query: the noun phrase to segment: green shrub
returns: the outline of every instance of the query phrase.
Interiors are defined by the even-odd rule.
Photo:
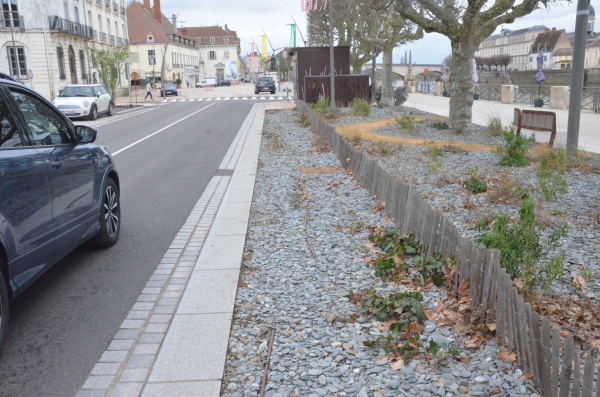
[[[432,125],[434,129],[441,130],[448,130],[450,129],[449,125],[445,122],[436,122]]]
[[[371,112],[371,108],[369,103],[365,100],[360,98],[355,98],[352,102],[352,114],[355,116],[360,116],[365,117],[369,116]]]
[[[529,165],[529,160],[525,157],[528,153],[529,148],[535,144],[535,137],[532,135],[531,137],[527,138],[522,135],[515,136],[511,131],[504,131],[504,136],[506,143],[502,146],[497,146],[496,153],[500,155],[499,165],[513,167],[523,167]]]
[[[493,116],[489,117],[487,126],[483,133],[484,135],[491,136],[502,136],[504,132],[504,131],[500,117],[496,115],[497,116]]]
[[[439,147],[437,146],[430,146],[427,152],[428,161],[427,162],[426,166],[430,173],[433,173],[438,172],[442,165],[440,158],[439,160],[440,154],[441,152]]]
[[[415,117],[411,114],[407,116],[403,116],[399,118],[397,116],[395,119],[396,123],[399,125],[409,133],[407,134],[412,134],[414,130],[414,125]]]
[[[558,249],[559,239],[567,235],[567,226],[564,222],[549,233],[543,233],[545,228],[540,222],[535,220],[534,203],[530,198],[524,198],[519,214],[519,219],[514,220],[504,213],[493,216],[491,229],[487,228],[487,220],[480,220],[477,225],[478,230],[485,232],[475,241],[487,248],[495,248],[501,251],[501,265],[513,279],[522,278],[525,282],[526,292],[533,292],[536,288],[547,289],[553,281],[561,277],[563,270],[564,251]],[[542,239],[543,234],[548,236]]]
[[[558,148],[554,148],[546,151],[538,157],[539,167],[537,175],[540,191],[546,201],[550,201],[559,195],[568,193],[567,183],[566,181],[565,174],[567,166],[566,150]]]
[[[376,144],[378,150],[380,155],[383,156],[389,156],[393,154],[394,152],[394,147],[390,144],[391,143],[378,141]]]
[[[479,179],[478,174],[478,167],[469,171],[470,177],[467,181],[464,182],[463,186],[469,191],[474,194],[478,194],[487,191],[487,184]]]
[[[327,114],[329,111],[329,106],[330,100],[329,102],[329,97],[325,96],[324,96],[315,104],[314,105],[314,110],[322,114]]]

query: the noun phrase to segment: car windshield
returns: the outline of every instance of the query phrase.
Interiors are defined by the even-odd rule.
[[[62,92],[59,96],[62,97],[94,97],[94,93],[92,87],[86,86],[67,86]]]
[[[258,78],[258,81],[262,83],[268,83],[272,81],[272,78],[270,77],[262,77]]]
[[[170,89],[175,88],[175,85],[173,84],[167,84],[166,83],[165,88]]]

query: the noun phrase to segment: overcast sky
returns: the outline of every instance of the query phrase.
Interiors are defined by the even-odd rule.
[[[215,1],[161,0],[162,13],[169,17],[173,14],[179,14],[178,21],[185,21],[178,26],[207,26],[227,24],[229,28],[236,31],[241,40],[241,48],[243,56],[250,51],[252,39],[260,46],[260,35],[265,31],[275,50],[290,45],[290,28],[287,24],[293,23],[292,17],[296,20],[301,32],[306,36],[306,14],[300,10],[300,0],[223,0]],[[450,41],[444,36],[437,34],[426,34],[422,40],[397,48],[394,52],[394,62],[399,62],[405,51],[412,50],[413,63],[440,63],[445,56],[451,53]],[[511,29],[517,29],[537,25],[544,25],[550,28],[565,29],[569,32],[574,31],[575,21],[576,1],[570,5],[556,6],[549,11],[541,10],[504,27]],[[592,0],[591,4],[600,10],[600,0]],[[303,45],[299,32],[296,37],[298,46]],[[271,46],[267,44],[268,52],[271,52]],[[600,25],[595,30],[600,30]]]

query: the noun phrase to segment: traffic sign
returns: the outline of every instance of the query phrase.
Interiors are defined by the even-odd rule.
[[[32,70],[29,70],[28,74],[29,78],[29,79],[33,79],[33,74]]]
[[[134,72],[131,73],[131,78],[134,80],[138,80],[139,78],[139,73],[134,71]]]

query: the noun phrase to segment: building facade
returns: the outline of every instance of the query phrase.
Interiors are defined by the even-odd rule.
[[[241,62],[240,52],[241,54],[240,41],[235,31],[228,29],[227,24],[222,27],[218,26],[194,27],[187,27],[179,29],[180,33],[194,38],[199,52],[200,64],[201,71],[200,72],[202,78],[211,77],[221,80],[239,81],[240,78]]]
[[[125,15],[124,0],[60,0],[3,0],[3,11],[0,22],[0,32],[1,56],[0,71],[11,76],[36,90],[50,100],[54,99],[66,85],[98,82],[98,73],[90,62],[90,47],[103,48],[111,46],[127,44],[127,25]],[[123,71],[119,82],[125,86],[127,80]]]
[[[534,43],[538,35],[545,32],[548,28],[542,25],[536,25],[528,28],[516,30],[511,30],[503,28],[499,34],[492,35],[483,41],[475,52],[475,57],[489,58],[496,55],[509,55],[511,58],[511,62],[508,67],[514,69],[520,69],[524,70],[528,68],[529,60],[528,60],[532,44]]]
[[[558,30],[553,28],[537,36],[536,41],[532,44],[529,59],[528,69],[533,70],[537,69],[537,57],[541,50],[544,54],[544,69],[566,69],[570,67],[572,56],[572,48],[565,29]]]
[[[143,4],[133,1],[127,8],[127,17],[129,29],[130,47],[132,55],[131,71],[139,74],[139,78],[144,81],[167,82],[175,82],[180,79],[183,85],[195,86],[200,79],[199,57],[195,39],[180,33],[175,27],[175,16],[170,20],[161,13],[160,0],[154,0],[153,7],[150,6],[150,0],[144,0]],[[163,59],[165,76],[162,76]]]
[[[600,68],[600,37],[594,41],[588,44],[586,48],[585,57],[585,68]]]

